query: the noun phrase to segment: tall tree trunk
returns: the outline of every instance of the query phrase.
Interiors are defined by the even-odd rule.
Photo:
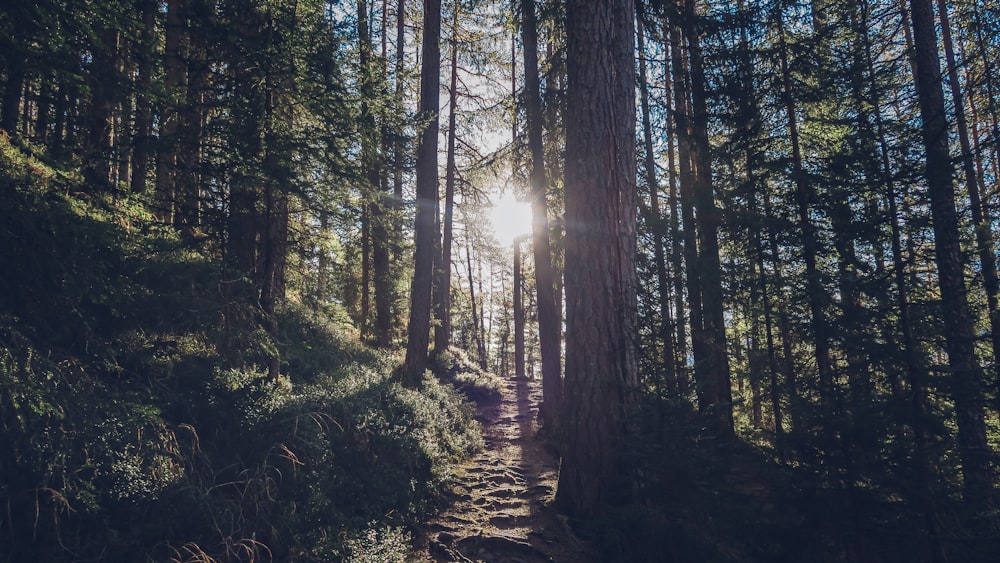
[[[63,157],[66,144],[65,141],[67,133],[69,108],[68,91],[69,88],[67,79],[61,75],[58,80],[56,93],[55,97],[53,130],[49,140],[48,146],[51,152],[58,158]]]
[[[37,113],[35,125],[35,137],[40,144],[46,144],[48,139],[48,131],[49,127],[53,93],[53,80],[49,77],[42,77],[40,81],[40,90],[38,100]]]
[[[697,211],[699,253],[697,267],[699,271],[702,300],[705,343],[704,356],[696,359],[696,372],[699,384],[705,386],[709,402],[708,413],[715,419],[716,429],[722,437],[734,436],[731,383],[726,340],[718,234],[720,211],[716,205],[712,174],[712,162],[709,142],[706,85],[700,42],[699,16],[695,0],[685,0],[691,87],[692,114],[692,163],[694,167],[694,198]]]
[[[991,340],[994,369],[994,380],[1000,383],[1000,305],[997,300],[1000,289],[1000,282],[997,275],[997,266],[988,211],[983,205],[972,145],[969,136],[969,129],[953,43],[946,0],[938,0],[937,4],[940,17],[943,44],[946,57],[948,79],[953,101],[956,124],[960,146],[962,167],[969,200],[982,277],[987,300],[987,312],[991,329]]]
[[[403,225],[398,216],[403,199],[403,187],[404,153],[403,136],[398,131],[393,140],[393,201],[394,205],[393,230],[394,242],[398,242],[401,238]],[[403,86],[405,43],[405,0],[396,0],[396,39],[395,62],[395,96],[396,108],[401,114],[404,110],[403,99]],[[395,253],[398,258],[399,249],[395,248]]]
[[[187,45],[187,71],[186,100],[179,114],[180,129],[177,134],[175,182],[174,225],[183,231],[190,237],[201,224],[202,193],[201,188],[201,171],[202,149],[207,112],[206,103],[210,81],[207,28],[213,6],[204,0],[187,0],[191,18],[188,28]]]
[[[920,107],[923,140],[926,152],[926,179],[931,209],[942,313],[948,359],[951,370],[950,386],[955,405],[965,500],[979,510],[986,510],[992,503],[993,490],[988,460],[989,456],[983,408],[982,373],[975,355],[975,337],[972,312],[969,306],[964,278],[965,267],[962,255],[951,160],[948,145],[948,132],[933,10],[931,0],[910,0],[914,42],[915,83]]]
[[[178,135],[182,94],[186,81],[186,60],[187,8],[188,0],[167,0],[164,59],[163,63],[165,100],[161,110],[159,138],[157,149],[156,192],[158,201],[156,214],[159,220],[166,223],[173,223],[177,184],[177,154],[179,147]]]
[[[427,365],[427,356],[430,333],[431,301],[435,247],[435,222],[438,204],[438,179],[437,154],[439,123],[440,51],[440,29],[441,9],[440,0],[424,0],[424,22],[420,98],[420,116],[426,124],[421,132],[416,165],[416,203],[414,269],[411,287],[411,307],[408,328],[408,339],[404,371],[407,383],[414,386],[421,381]]]
[[[776,9],[779,38],[779,57],[782,86],[781,96],[785,111],[792,152],[792,171],[798,216],[798,227],[801,232],[802,258],[805,265],[806,281],[815,355],[820,387],[820,398],[825,410],[825,426],[833,422],[831,414],[834,375],[828,333],[828,324],[824,314],[824,305],[826,294],[821,282],[821,275],[817,266],[818,248],[817,229],[811,218],[813,201],[815,197],[806,177],[801,149],[796,102],[792,87],[792,79],[788,56],[784,18],[780,4]]]
[[[378,134],[375,112],[370,103],[375,97],[375,68],[373,58],[371,36],[367,6],[369,0],[358,0],[357,5],[359,48],[359,63],[361,98],[360,134],[364,181],[362,191],[362,199],[364,208],[362,212],[362,262],[361,333],[363,338],[371,337],[371,304],[372,286],[376,286],[376,298],[380,292],[378,280],[373,280],[373,256],[376,248],[387,243],[383,240],[378,240],[376,223],[381,219],[381,176],[378,149]],[[387,272],[382,271],[375,274],[375,278],[385,278]]]
[[[567,346],[562,461],[556,499],[572,516],[593,517],[611,503],[627,502],[631,495],[632,479],[621,452],[627,432],[628,412],[638,380],[636,354],[636,187],[634,73],[634,3],[630,0],[569,0],[567,4],[567,114],[573,117],[566,122],[566,268]]]
[[[2,114],[0,114],[0,127],[10,135],[16,135],[19,116],[19,112],[26,75],[23,59],[16,53],[12,53],[7,59],[8,64],[6,81],[2,104]]]
[[[650,111],[644,31],[639,19],[637,32],[639,59],[639,71],[638,80],[640,95],[643,135],[644,158],[643,162],[645,178],[650,200],[650,221],[654,239],[654,260],[656,272],[660,318],[659,336],[663,351],[662,362],[667,382],[677,390],[676,362],[672,330],[670,288],[667,277],[663,228],[665,223],[661,213],[659,198],[659,187],[655,159]]]
[[[115,66],[120,36],[120,32],[112,27],[99,31],[98,43],[95,47],[88,74],[91,98],[87,114],[87,134],[84,154],[83,173],[92,190],[105,190],[109,188],[111,181],[112,149],[114,136],[113,119],[114,107],[119,94],[116,90],[117,74]],[[111,22],[107,22],[102,25],[112,26]]]
[[[529,175],[531,191],[532,223],[532,241],[535,265],[536,295],[542,368],[543,404],[540,408],[540,415],[544,426],[553,436],[557,435],[562,391],[560,331],[561,315],[554,290],[555,274],[552,262],[547,197],[548,184],[545,167],[543,135],[543,118],[538,67],[537,24],[534,0],[521,0],[522,18],[521,25],[524,62],[525,97],[527,120],[528,145],[531,156],[531,169]]]
[[[482,324],[477,306],[476,294],[473,273],[470,247],[472,241],[467,238],[465,247],[469,286],[471,309],[472,314],[473,330],[476,346],[478,364],[481,369],[487,370],[486,352],[483,335],[481,330]]]
[[[513,247],[513,306],[514,328],[514,353],[515,377],[521,379],[525,378],[525,310],[523,302],[522,257],[521,246],[524,238],[519,237],[514,240]]]
[[[449,117],[448,126],[443,233],[437,283],[438,298],[437,303],[437,315],[438,323],[435,327],[435,337],[434,348],[438,351],[447,350],[451,337],[451,285],[453,229],[453,213],[455,194],[455,185],[457,172],[455,148],[457,135],[458,39],[458,8],[456,5],[453,9],[452,30],[452,55],[450,71]]]
[[[395,218],[394,208],[398,200],[394,200],[389,183],[388,155],[395,142],[390,126],[386,123],[382,123],[380,129],[380,154],[378,159],[377,174],[378,190],[376,204],[372,206],[372,264],[374,275],[375,323],[374,329],[375,345],[385,348],[391,347],[394,321],[392,307],[393,301],[392,254],[394,229],[392,223]],[[388,71],[388,16],[387,12],[388,0],[382,0],[381,27],[381,51],[379,69],[381,82],[387,81]],[[387,109],[383,108],[381,115],[386,116]],[[380,82],[379,89],[383,88]]]
[[[706,337],[703,318],[701,281],[698,268],[699,260],[698,238],[694,212],[693,186],[694,182],[692,121],[688,69],[680,29],[669,23],[673,75],[674,112],[676,128],[680,214],[683,226],[683,249],[685,278],[687,290],[692,352],[696,363],[706,355]],[[712,402],[700,380],[696,384],[696,392],[699,409],[707,409]]]
[[[741,19],[738,59],[740,77],[745,93],[740,100],[740,132],[744,138],[744,171],[748,188],[748,210],[754,218],[750,226],[750,238],[753,251],[753,280],[751,287],[751,299],[760,310],[754,311],[753,342],[759,348],[759,334],[763,329],[769,389],[768,398],[773,418],[774,448],[779,457],[784,457],[784,411],[781,401],[782,396],[773,331],[773,316],[770,291],[765,269],[765,251],[761,231],[768,217],[762,213],[754,217],[758,212],[758,193],[766,192],[758,173],[763,167],[761,152],[754,146],[761,133],[761,113],[758,104],[756,82],[748,32],[749,20],[743,0],[737,3]],[[759,326],[761,314],[765,325]],[[758,408],[755,401],[754,408],[755,418]],[[762,366],[755,369],[762,371]]]
[[[665,134],[668,145],[667,154],[670,217],[669,222],[669,229],[671,245],[671,262],[674,299],[674,321],[676,325],[676,394],[679,401],[688,401],[690,396],[690,385],[687,367],[687,332],[685,326],[685,312],[683,264],[684,256],[683,243],[680,233],[678,183],[676,164],[677,152],[675,148],[676,134],[676,119],[673,112],[668,112],[666,119]],[[668,52],[664,60],[665,76],[669,75],[674,48],[668,39],[663,46]],[[665,107],[671,108],[673,96],[670,79],[666,78],[667,83],[664,89]]]
[[[131,190],[135,193],[146,193],[151,151],[153,142],[152,135],[153,118],[152,111],[153,80],[152,73],[154,65],[156,32],[156,17],[158,3],[154,0],[141,0],[142,29],[138,47],[138,82],[136,96],[136,110],[135,143],[133,153],[131,179]]]
[[[894,180],[886,128],[881,112],[877,110],[872,113],[879,159],[879,180],[883,187],[889,221],[893,276],[896,293],[897,321],[905,369],[905,378],[909,385],[909,412],[903,423],[909,427],[915,437],[911,455],[906,455],[903,462],[910,464],[917,478],[917,504],[923,512],[929,549],[935,563],[947,560],[942,551],[936,515],[933,506],[933,499],[936,495],[930,490],[931,484],[937,480],[927,454],[928,432],[925,426],[927,407],[927,369],[913,331],[906,260],[903,250],[897,190]],[[868,98],[874,108],[881,108],[881,94],[876,81],[876,72],[869,34],[867,2],[864,2],[863,19],[859,28],[861,37],[864,42],[864,64],[869,81]]]

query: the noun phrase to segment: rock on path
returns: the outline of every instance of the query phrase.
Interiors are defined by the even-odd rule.
[[[483,420],[486,448],[459,468],[452,490],[453,504],[427,523],[420,532],[416,541],[417,560],[440,562],[527,563],[590,563],[594,561],[586,544],[573,534],[564,517],[558,514],[550,505],[557,481],[558,461],[536,436],[536,418],[541,395],[540,381],[520,379],[506,381],[500,403],[479,408],[479,419]]]

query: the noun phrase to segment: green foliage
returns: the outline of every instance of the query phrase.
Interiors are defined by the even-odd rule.
[[[349,329],[294,304],[276,312],[279,330],[264,330],[261,313],[251,304],[249,285],[228,275],[216,260],[186,248],[172,230],[154,227],[141,199],[80,195],[73,173],[53,169],[6,142],[0,142],[0,221],[0,257],[9,267],[0,281],[0,453],[0,559],[8,560],[307,561],[403,561],[409,548],[405,528],[433,508],[453,463],[483,445],[472,408],[454,388],[428,376],[420,389],[406,389],[390,378],[399,356],[365,349]],[[275,382],[264,363],[274,354],[282,359],[282,376]]]
[[[496,402],[500,400],[503,383],[501,378],[495,374],[484,371],[462,350],[454,347],[450,347],[445,351],[435,353],[431,359],[432,369],[443,381],[449,382],[472,400],[480,404]]]

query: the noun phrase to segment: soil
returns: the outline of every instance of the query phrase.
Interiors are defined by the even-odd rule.
[[[526,379],[506,380],[501,402],[479,407],[478,416],[484,427],[485,449],[460,467],[451,492],[452,504],[423,526],[418,535],[416,560],[431,562],[538,563],[544,562],[592,563],[596,560],[587,544],[574,535],[565,516],[558,513],[552,505],[558,474],[558,459],[537,434],[536,418],[541,397],[541,381]]]

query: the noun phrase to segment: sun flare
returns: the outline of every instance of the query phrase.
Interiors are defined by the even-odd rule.
[[[509,191],[493,204],[489,211],[489,219],[494,236],[500,244],[512,244],[517,237],[530,234],[532,221],[530,205],[526,202],[517,200]]]

